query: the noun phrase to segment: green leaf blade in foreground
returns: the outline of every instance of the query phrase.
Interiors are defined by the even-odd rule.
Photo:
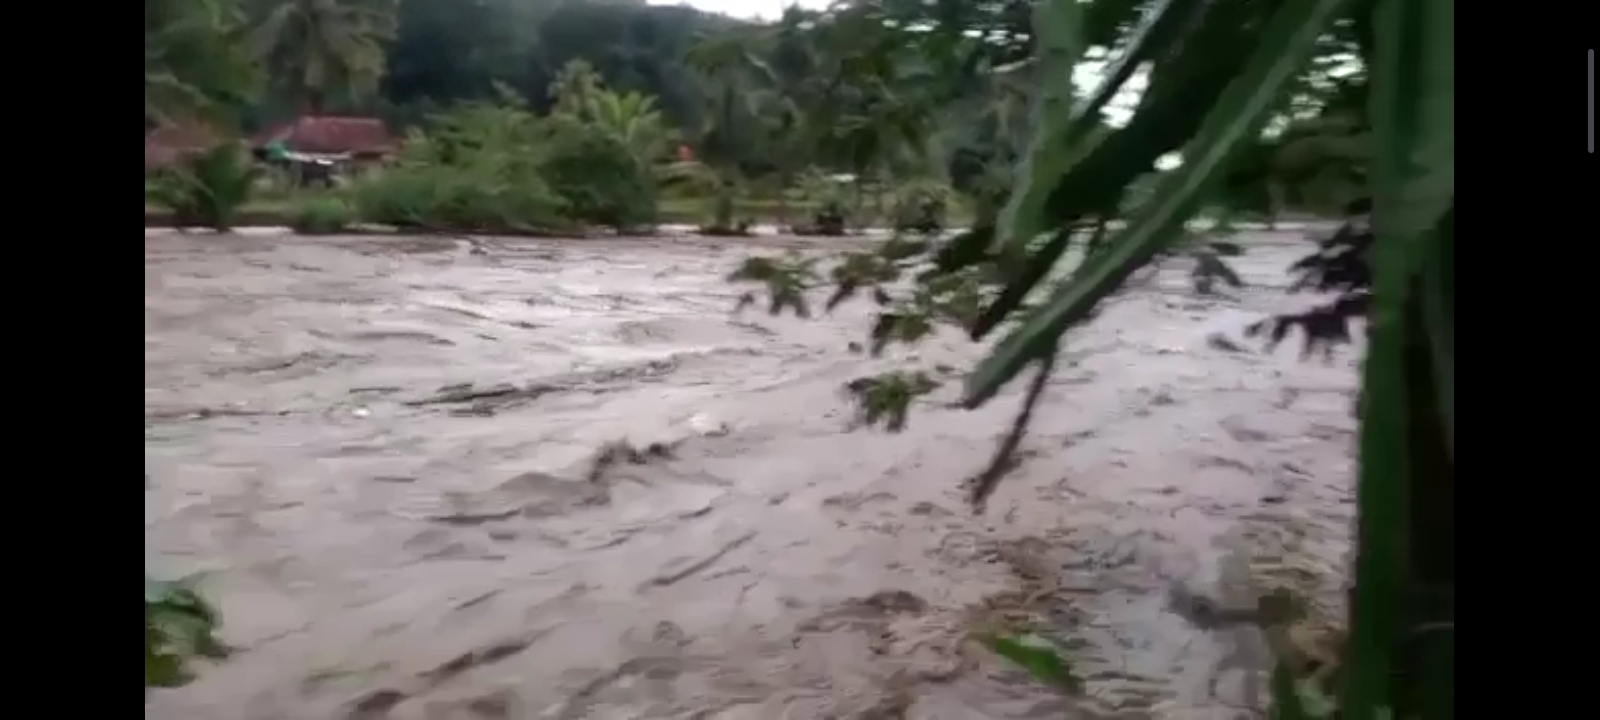
[[[1191,144],[1207,117],[1205,109],[1215,107],[1236,78],[1248,68],[1263,29],[1286,0],[1213,3],[1155,56],[1147,89],[1133,118],[1122,129],[1107,133],[1092,133],[1072,148],[1072,156],[1046,202],[1048,215],[1054,227],[1073,227],[1088,218],[1108,219],[1116,214],[1128,186],[1149,171],[1162,155]],[[1020,308],[1036,285],[1044,280],[1066,249],[1066,243],[1052,243],[1028,255],[1028,261],[969,328],[969,335],[976,340],[982,339]]]
[[[1156,57],[1161,51],[1166,49],[1186,21],[1192,20],[1197,0],[1161,0],[1158,4],[1148,11],[1121,54],[1105,71],[1105,77],[1074,115],[1074,123],[1084,130],[1099,122],[1098,114],[1122,88],[1141,64]]]
[[[1372,219],[1380,242],[1389,237],[1407,245],[1407,272],[1421,272],[1423,310],[1435,368],[1435,385],[1442,418],[1453,454],[1453,298],[1454,276],[1453,233],[1454,178],[1454,3],[1430,0],[1398,10],[1385,10],[1406,27],[1393,30],[1395,37],[1384,36],[1386,15],[1380,15],[1378,42],[1394,40],[1374,70],[1374,83],[1385,82],[1384,92],[1375,92],[1373,111],[1377,145],[1376,196],[1386,200]]]
[[[1453,411],[1454,407],[1454,243],[1454,216],[1453,203],[1434,231],[1432,242],[1434,250],[1424,264],[1422,287],[1425,319],[1429,331],[1440,416],[1446,433],[1447,448],[1453,461],[1454,441]]]
[[[1162,0],[1147,12],[1116,60],[1108,66],[1100,83],[1083,103],[1074,108],[1071,101],[1051,102],[1051,93],[1073,92],[1071,79],[1078,52],[1074,46],[1072,54],[1053,49],[1049,33],[1055,32],[1047,22],[1067,22],[1067,11],[1040,15],[1037,30],[1042,43],[1043,76],[1062,78],[1063,89],[1053,86],[1046,89],[1034,127],[1038,128],[1026,158],[1019,168],[1017,186],[999,216],[995,241],[1009,253],[1020,258],[1033,238],[1052,229],[1047,204],[1060,178],[1085,156],[1094,131],[1102,124],[1101,111],[1120,91],[1140,65],[1155,58],[1179,34],[1185,22],[1192,19],[1197,0]]]
[[[1022,245],[1046,229],[1045,206],[1055,183],[1066,168],[1072,145],[1083,138],[1072,132],[1077,125],[1073,111],[1075,89],[1072,78],[1073,70],[1083,51],[1080,28],[1082,15],[1077,0],[1044,0],[1035,6],[1033,28],[1039,44],[1035,56],[1039,66],[1039,76],[1045,84],[1035,98],[1033,125],[1035,130],[1025,157],[1017,169],[1016,186],[998,216],[995,243],[1003,245]]]
[[[1183,167],[1162,183],[1153,202],[1110,241],[1108,249],[1090,256],[1071,278],[1044,306],[1030,314],[1020,327],[1004,338],[968,379],[965,402],[968,407],[980,406],[1045,350],[1053,346],[1068,326],[1083,319],[1093,307],[1179,235],[1206,187],[1219,172],[1237,144],[1251,137],[1277,102],[1280,93],[1316,49],[1318,37],[1346,3],[1342,0],[1311,0],[1286,4],[1274,14],[1244,73],[1234,79],[1205,117]]]
[[[1375,41],[1370,112],[1376,145],[1373,176],[1374,194],[1373,302],[1369,318],[1370,343],[1363,373],[1356,562],[1350,633],[1341,662],[1344,672],[1339,704],[1344,719],[1371,720],[1395,709],[1397,671],[1407,670],[1412,687],[1453,687],[1453,662],[1440,667],[1414,662],[1399,666],[1403,646],[1415,657],[1416,637],[1404,637],[1411,576],[1431,568],[1409,534],[1422,506],[1407,502],[1415,494],[1431,500],[1427,487],[1453,484],[1453,477],[1430,477],[1441,469],[1427,464],[1428,440],[1412,432],[1437,412],[1448,436],[1453,416],[1453,110],[1453,0],[1379,0],[1374,11]],[[1432,360],[1432,378],[1412,378],[1408,364],[1419,334],[1425,335],[1423,344]],[[1453,715],[1453,704],[1405,708],[1407,715],[1424,718]],[[1436,405],[1427,408],[1412,399],[1433,397]],[[1417,393],[1431,381],[1436,393]],[[1441,354],[1449,365],[1441,374]]]

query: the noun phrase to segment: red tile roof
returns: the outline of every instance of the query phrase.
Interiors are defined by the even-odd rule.
[[[145,164],[147,168],[167,167],[185,156],[203,152],[214,147],[222,141],[222,137],[214,131],[202,125],[165,125],[157,128],[148,133],[145,139]]]
[[[381,120],[369,118],[321,116],[304,116],[293,122],[272,127],[252,138],[251,146],[259,148],[275,141],[283,142],[291,152],[326,153],[384,154],[394,149],[395,141]]]

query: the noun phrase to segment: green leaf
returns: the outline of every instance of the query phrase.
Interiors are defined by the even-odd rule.
[[[1408,248],[1399,272],[1422,272],[1424,311],[1435,362],[1436,390],[1453,450],[1453,313],[1454,93],[1454,4],[1440,0],[1428,0],[1398,7],[1391,1],[1378,4],[1377,45],[1384,52],[1373,72],[1373,122],[1377,148],[1374,179],[1380,212],[1374,215],[1374,229],[1381,241],[1391,238]]]
[[[1453,410],[1454,406],[1454,319],[1453,310],[1454,288],[1454,263],[1453,240],[1454,222],[1453,204],[1433,232],[1431,240],[1433,252],[1425,261],[1422,278],[1423,312],[1430,339],[1440,417],[1446,432],[1447,446],[1453,460],[1454,438]]]
[[[1453,667],[1422,664],[1399,667],[1406,605],[1411,590],[1407,575],[1424,557],[1406,532],[1420,515],[1409,496],[1453,484],[1453,468],[1430,464],[1429,444],[1453,447],[1453,442],[1419,435],[1435,412],[1453,428],[1453,348],[1454,4],[1449,0],[1378,0],[1373,17],[1375,38],[1370,109],[1374,134],[1373,297],[1369,321],[1370,344],[1364,369],[1356,541],[1358,545],[1350,634],[1340,666],[1345,669],[1339,702],[1343,718],[1365,720],[1381,716],[1396,690],[1393,678],[1402,669],[1416,675],[1407,681],[1417,687],[1453,686]],[[1417,378],[1411,357],[1418,345],[1417,333],[1431,360],[1430,378]],[[1430,379],[1436,392],[1416,393]],[[1421,718],[1436,715],[1430,708],[1416,708]],[[1435,396],[1439,408],[1420,405]]]
[[[173,687],[189,681],[188,661],[193,657],[222,658],[228,654],[228,648],[214,636],[219,620],[217,613],[193,589],[194,578],[168,582],[152,580],[147,575],[145,582],[145,687]]]
[[[1317,716],[1312,714],[1303,701],[1300,695],[1290,667],[1286,662],[1280,661],[1275,667],[1271,676],[1272,706],[1268,716],[1274,720],[1316,720]]]
[[[1037,91],[1033,116],[1035,132],[1024,160],[1018,168],[1016,185],[999,217],[995,242],[1019,247],[1048,228],[1044,210],[1051,191],[1067,166],[1073,143],[1082,142],[1081,120],[1086,114],[1073,112],[1073,70],[1083,50],[1080,34],[1081,16],[1077,0],[1043,0],[1036,4],[1033,28],[1039,42],[1035,57],[1044,86]],[[1098,108],[1089,117],[1093,127],[1098,117]]]
[[[1040,110],[1033,124],[1038,130],[1023,164],[1018,169],[1018,182],[999,218],[995,242],[1008,246],[1007,252],[1020,253],[1031,240],[1050,229],[1052,220],[1045,208],[1061,176],[1092,148],[1094,131],[1102,125],[1101,113],[1139,66],[1168,48],[1184,24],[1193,17],[1196,0],[1162,0],[1148,11],[1117,60],[1106,69],[1103,79],[1083,104],[1074,109],[1070,101],[1052,100],[1054,92],[1064,92],[1053,85],[1046,88],[1040,99]],[[1065,92],[1072,93],[1072,68],[1080,51],[1073,45],[1058,40],[1066,49],[1053,48],[1049,35],[1064,23],[1076,22],[1070,10],[1057,10],[1047,13],[1041,10],[1035,26],[1043,47],[1040,54],[1043,76],[1064,79]],[[1077,6],[1076,0],[1066,0],[1049,4]]]
[[[1252,138],[1282,91],[1316,48],[1318,36],[1345,5],[1345,0],[1311,0],[1288,3],[1274,14],[1244,73],[1230,83],[1217,105],[1208,111],[1183,166],[1163,181],[1153,201],[1108,243],[1107,250],[1090,255],[1070,280],[1043,307],[1033,313],[980,363],[968,380],[965,402],[971,408],[986,401],[1046,349],[1052,347],[1068,326],[1086,317],[1096,304],[1176,238],[1212,179],[1224,169],[1228,157],[1239,142]]]
[[[1036,635],[1030,634],[1016,637],[998,636],[987,638],[984,643],[997,654],[1017,664],[1037,679],[1069,693],[1082,692],[1082,681],[1073,674],[1069,665],[1052,643]]]
[[[1116,213],[1129,185],[1152,170],[1155,160],[1191,141],[1207,116],[1203,110],[1214,106],[1233,80],[1246,68],[1261,37],[1261,28],[1277,8],[1290,3],[1281,0],[1213,3],[1154,64],[1149,85],[1137,113],[1123,129],[1107,134],[1098,132],[1074,148],[1075,157],[1050,193],[1047,205],[1053,226],[1070,227],[1089,217],[1106,217]],[[1047,275],[1066,250],[1066,241],[1049,243],[1037,251],[969,329],[972,338],[980,340],[1024,304],[1028,295]]]

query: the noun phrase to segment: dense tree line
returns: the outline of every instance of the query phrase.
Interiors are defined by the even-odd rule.
[[[1030,105],[1043,78],[1031,31],[1034,4],[1025,0],[996,2],[851,0],[819,13],[792,8],[773,24],[754,24],[679,6],[654,6],[627,0],[146,0],[146,123],[174,111],[222,112],[244,131],[309,111],[379,115],[397,127],[414,126],[440,110],[469,101],[502,99],[507,89],[537,113],[549,112],[556,99],[551,90],[563,70],[579,59],[613,90],[649,98],[660,119],[709,166],[705,183],[724,186],[758,180],[787,188],[801,183],[808,171],[845,172],[872,180],[893,178],[913,195],[926,195],[929,180],[967,198],[980,212],[993,211],[1030,134]],[[1288,207],[1338,208],[1349,199],[1365,143],[1360,127],[1333,115],[1314,113],[1312,118],[1245,152],[1219,190],[1229,205],[1260,213]],[[1081,43],[1102,56],[1133,30],[1145,1],[1097,0],[1083,12]],[[1308,87],[1290,97],[1339,98],[1357,84],[1324,71],[1305,75]],[[1328,35],[1326,56],[1354,46],[1358,26],[1345,22]],[[847,198],[856,205],[896,203],[882,196]],[[1163,72],[1181,84],[1181,69]]]
[[[400,30],[387,52],[388,73],[381,87],[383,104],[401,119],[412,119],[427,109],[467,99],[488,97],[496,81],[515,89],[537,109],[547,111],[552,100],[548,90],[560,72],[571,60],[582,59],[597,71],[611,87],[655,97],[665,114],[678,126],[688,126],[700,118],[696,81],[682,59],[699,38],[739,25],[737,21],[685,7],[652,6],[641,3],[556,0],[400,0],[397,10]]]
[[[807,186],[809,198],[828,208],[819,224],[838,231],[845,210],[870,206],[880,218],[901,208],[942,207],[954,191],[980,195],[986,169],[1012,155],[1025,127],[1012,121],[1026,100],[1019,81],[1024,73],[1002,79],[991,62],[953,70],[927,62],[924,52],[892,52],[905,39],[875,7],[842,5],[821,13],[791,8],[778,23],[756,24],[680,7],[586,0],[162,0],[147,5],[146,126],[173,115],[223,116],[241,131],[302,114],[376,114],[401,127],[418,125],[442,110],[482,101],[514,101],[540,115],[554,111],[563,74],[580,64],[613,94],[588,115],[629,137],[649,137],[645,163],[670,162],[674,144],[691,145],[698,161],[660,174],[663,182],[697,185],[718,198],[713,227],[736,229],[732,198],[758,182],[786,203],[785,189]],[[849,193],[818,178],[848,173],[864,179]],[[196,36],[214,40],[211,59],[187,46]],[[213,78],[217,68],[238,68],[233,77]],[[182,93],[158,92],[169,85],[185,88]],[[888,193],[891,177],[902,193]]]
[[[674,124],[690,125],[699,119],[698,85],[682,58],[700,38],[742,25],[739,21],[686,7],[652,6],[639,2],[592,0],[171,0],[153,0],[158,4],[202,6],[236,24],[249,52],[267,70],[259,92],[240,117],[251,126],[310,111],[378,113],[399,124],[415,124],[432,111],[463,101],[492,97],[498,83],[515,90],[539,111],[550,109],[549,86],[571,60],[583,59],[615,88],[652,95]],[[147,5],[147,56],[155,29],[176,12]]]

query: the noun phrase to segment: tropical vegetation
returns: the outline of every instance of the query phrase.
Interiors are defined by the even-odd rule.
[[[706,232],[741,233],[740,197],[774,197],[800,229],[837,233],[868,218],[889,220],[903,231],[873,251],[846,254],[824,272],[815,257],[751,258],[730,277],[763,288],[770,311],[808,315],[863,296],[880,305],[866,349],[916,342],[944,323],[994,345],[962,390],[967,406],[982,405],[1021,374],[1032,373],[1022,406],[988,469],[970,487],[977,508],[1002,481],[1044,385],[1076,328],[1143,266],[1177,254],[1191,259],[1200,289],[1237,281],[1225,258],[1244,250],[1222,236],[1233,222],[1305,213],[1337,218],[1341,228],[1292,269],[1297,285],[1333,294],[1327,305],[1266,320],[1251,329],[1272,344],[1302,332],[1308,351],[1365,335],[1356,544],[1348,635],[1337,671],[1306,678],[1286,661],[1274,679],[1275,717],[1453,718],[1453,4],[1443,0],[996,0],[844,0],[823,13],[792,8],[774,23],[755,23],[633,3],[484,0],[454,12],[439,0],[294,2],[299,21],[338,24],[339,32],[314,37],[224,0],[169,0],[147,7],[146,125],[185,116],[240,130],[287,107],[335,108],[381,114],[410,132],[394,167],[352,184],[344,197],[312,214],[437,229],[530,230],[645,226],[658,216],[658,198],[688,191],[710,197]],[[220,228],[237,183],[214,179],[244,166],[207,153],[155,186],[164,203]],[[865,424],[905,427],[915,398],[934,390],[936,374],[910,367],[851,383]],[[1071,661],[998,637],[993,647],[1057,683]],[[944,240],[944,213],[959,206],[971,226]],[[239,57],[231,38],[272,37],[251,45],[262,63]],[[833,294],[814,309],[807,291],[826,285]],[[147,685],[150,677],[151,593],[147,587]]]

